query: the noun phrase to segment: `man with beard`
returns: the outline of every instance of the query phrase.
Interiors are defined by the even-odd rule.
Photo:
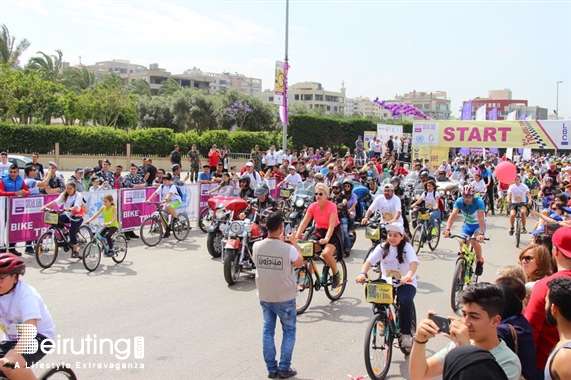
[[[547,323],[545,318],[546,302],[546,296],[548,292],[548,283],[555,278],[564,277],[571,278],[571,228],[567,227],[561,227],[552,236],[553,249],[552,253],[556,263],[558,271],[552,275],[537,281],[533,289],[529,303],[523,314],[532,326],[537,353],[536,366],[538,373],[538,378],[543,378],[542,374],[548,357],[556,345],[559,340],[559,335],[556,326]]]
[[[558,330],[560,339],[555,349],[548,358],[544,374],[545,379],[553,379],[555,380],[571,378],[571,366],[568,364],[571,359],[571,279],[564,277],[560,277],[553,280],[548,283],[548,303],[546,307],[547,322],[556,325]]]

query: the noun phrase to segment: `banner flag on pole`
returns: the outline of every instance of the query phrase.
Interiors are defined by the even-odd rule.
[[[462,120],[472,120],[472,101],[469,101],[464,104],[462,108]]]
[[[526,120],[527,115],[525,111],[521,116],[519,120]]]
[[[508,114],[506,118],[506,120],[517,120],[517,110],[514,110],[514,111]]]
[[[497,107],[494,107],[488,114],[488,119],[491,120],[497,120],[498,118],[498,111]]]
[[[285,63],[280,61],[276,61],[275,73],[274,92],[274,104],[279,105],[279,106],[283,105],[283,100],[285,96],[285,80],[286,82],[285,75],[286,77]]]
[[[485,104],[483,105],[477,109],[475,117],[475,120],[486,120],[486,106]]]

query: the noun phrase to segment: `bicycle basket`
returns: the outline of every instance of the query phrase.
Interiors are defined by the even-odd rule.
[[[280,197],[283,198],[289,198],[291,194],[291,189],[280,189]]]
[[[540,189],[532,189],[534,190],[530,190],[530,192],[533,197],[537,197],[540,191]]]
[[[308,257],[313,257],[314,253],[314,243],[310,241],[303,241],[298,243],[299,246],[303,257],[310,258]]]
[[[430,213],[419,213],[417,217],[418,220],[429,220],[430,218]]]
[[[393,304],[393,286],[390,284],[374,282],[366,283],[366,301],[370,303],[379,304]]]
[[[56,225],[59,223],[59,214],[56,212],[45,212],[43,215],[43,220],[45,224]]]
[[[380,240],[380,228],[373,228],[369,226],[367,226],[366,229],[365,236],[367,239],[376,240]]]

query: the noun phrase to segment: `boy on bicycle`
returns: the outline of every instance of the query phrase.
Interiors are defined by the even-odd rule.
[[[0,369],[8,379],[37,379],[30,367],[45,356],[45,352],[41,348],[42,342],[48,339],[55,341],[55,327],[51,316],[42,298],[34,288],[20,280],[20,276],[25,275],[26,263],[20,258],[12,254],[0,254],[0,295],[3,306],[0,310],[0,330],[4,337],[0,346],[0,356],[2,365],[9,363],[15,366],[15,368],[4,367],[0,366]],[[19,335],[18,331],[22,324],[35,326],[38,334],[34,337],[25,334]],[[37,343],[37,350],[33,353],[28,353],[34,339]],[[46,344],[46,348],[52,350],[52,346]]]
[[[481,276],[483,272],[483,266],[484,262],[482,254],[482,249],[480,244],[484,239],[484,234],[486,229],[485,218],[485,205],[483,200],[475,195],[474,187],[471,185],[464,185],[461,191],[461,197],[457,199],[453,206],[453,210],[447,222],[443,235],[447,238],[450,234],[450,229],[460,211],[464,217],[465,221],[460,235],[466,240],[476,235],[476,240],[471,241],[476,254],[477,262],[475,274]],[[460,250],[465,241],[460,240]]]
[[[182,200],[178,192],[177,187],[172,182],[172,177],[171,173],[168,173],[163,176],[163,184],[159,186],[155,192],[146,200],[146,203],[151,203],[151,201],[155,196],[160,195],[160,203],[165,205],[165,210],[170,214],[172,218],[171,225],[173,225],[177,218],[176,209],[182,206]],[[170,226],[166,226],[165,238],[170,236]]]

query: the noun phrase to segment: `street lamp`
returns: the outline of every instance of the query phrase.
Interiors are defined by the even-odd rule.
[[[557,81],[557,88],[556,105],[556,120],[559,120],[558,106],[559,90],[559,84],[564,82],[562,81]]]

